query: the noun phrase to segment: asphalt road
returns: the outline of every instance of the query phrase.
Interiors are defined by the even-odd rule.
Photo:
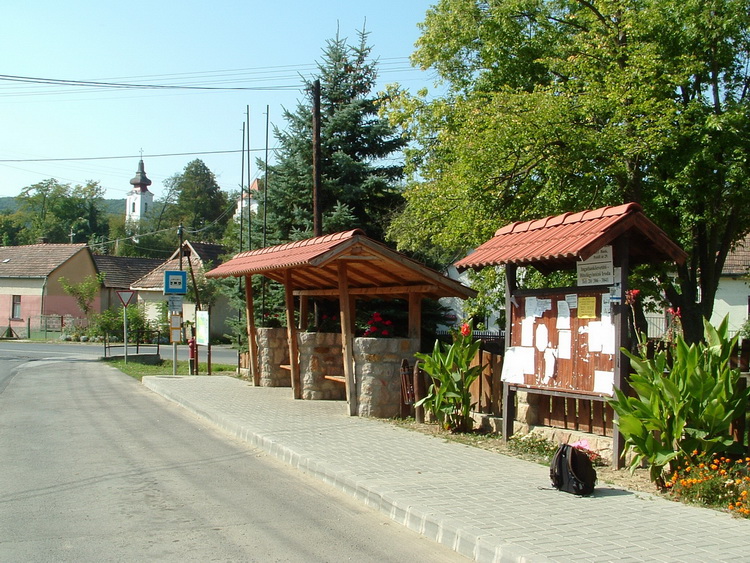
[[[137,381],[75,350],[83,358],[53,358],[44,352],[15,352],[2,346],[0,355],[0,561],[361,561],[461,561],[461,556],[402,527],[318,481],[308,478],[243,443],[229,438],[141,386]]]
[[[45,357],[62,359],[89,358],[98,358],[104,356],[104,348],[102,344],[96,343],[58,342],[60,343],[4,340],[0,342],[0,354],[23,358],[32,358]],[[233,365],[237,365],[237,351],[226,345],[212,346],[212,363]],[[163,359],[172,360],[172,344],[160,345],[160,353]],[[188,361],[188,350],[186,345],[177,345],[178,361]],[[199,362],[206,362],[206,347],[199,346]],[[133,345],[129,345],[129,353],[134,353],[135,349]],[[114,353],[123,354],[122,348],[117,348]]]

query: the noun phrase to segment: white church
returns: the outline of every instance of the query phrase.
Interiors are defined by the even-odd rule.
[[[130,180],[130,184],[134,187],[129,193],[126,200],[126,223],[137,224],[144,218],[152,207],[154,196],[147,188],[153,183],[146,175],[144,168],[144,162],[141,158],[135,177]]]

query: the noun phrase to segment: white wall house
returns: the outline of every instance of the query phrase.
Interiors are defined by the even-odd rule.
[[[747,319],[750,307],[750,278],[748,274],[750,267],[750,236],[747,236],[728,256],[722,274],[714,303],[714,308],[711,323],[715,325],[719,324],[725,316],[729,314],[729,327],[732,334],[740,330]]]

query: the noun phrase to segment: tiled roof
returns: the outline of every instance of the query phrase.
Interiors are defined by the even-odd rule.
[[[103,283],[104,287],[113,288],[129,288],[132,283],[150,272],[165,261],[159,259],[115,256],[107,255],[94,255],[93,257],[98,271],[105,274]]]
[[[497,230],[493,238],[478,247],[475,251],[456,263],[458,269],[476,268],[511,263],[522,265],[532,265],[545,272],[574,267],[576,261],[587,259],[604,246],[626,232],[631,235],[630,256],[634,263],[650,262],[654,260],[683,262],[686,257],[685,252],[669,239],[665,233],[644,215],[640,206],[634,203],[548,217],[538,220],[512,223]]]
[[[0,247],[0,278],[41,278],[49,276],[54,270],[66,262],[76,254],[82,251],[88,252],[86,243],[74,244],[45,244]]]
[[[730,276],[747,276],[750,272],[750,234],[738,243],[734,249],[729,252],[721,275]]]
[[[140,278],[131,283],[130,288],[137,290],[162,290],[164,287],[164,271],[175,271],[180,269],[179,258],[175,258],[161,263],[155,268]],[[183,270],[189,271],[188,260],[192,263],[194,271],[198,271],[203,267],[199,257],[191,256],[190,259],[183,257]]]
[[[219,244],[202,242],[184,241],[184,246],[191,250],[190,254],[196,253],[204,265],[218,266],[221,262],[221,257],[228,252],[225,247]],[[170,257],[171,260],[179,257],[179,247]]]
[[[290,276],[293,290],[307,290],[309,295],[336,296],[339,288],[340,265],[345,264],[349,286],[354,294],[375,296],[386,294],[392,297],[401,297],[411,289],[435,298],[447,296],[466,297],[474,296],[476,292],[409,258],[400,254],[380,243],[366,237],[360,229],[347,231],[261,249],[239,253],[235,257],[207,273],[207,277],[220,278],[261,274],[282,283]]]

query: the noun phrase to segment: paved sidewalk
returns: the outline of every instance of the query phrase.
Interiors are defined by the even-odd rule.
[[[215,424],[223,430],[344,491],[396,521],[477,561],[670,561],[750,561],[750,521],[736,519],[727,514],[689,506],[601,484],[592,497],[577,497],[549,489],[548,468],[532,463],[402,429],[380,421],[347,416],[344,402],[292,400],[291,389],[254,387],[248,382],[228,377],[143,377],[143,385]]]

